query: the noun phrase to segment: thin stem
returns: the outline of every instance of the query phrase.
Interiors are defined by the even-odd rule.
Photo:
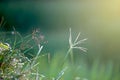
[[[79,47],[72,47],[75,49],[79,49],[85,52],[87,51],[87,48]]]
[[[72,65],[74,62],[74,60],[73,49],[71,49],[70,54],[70,58]]]
[[[79,41],[73,44],[75,45],[72,46],[75,46],[82,43],[88,39],[86,38],[84,39]]]
[[[66,55],[64,59],[65,61],[68,56],[71,50],[71,48],[68,49],[70,50],[68,50]]]
[[[79,32],[74,42],[75,44],[77,42],[78,38],[79,38],[81,33]]]

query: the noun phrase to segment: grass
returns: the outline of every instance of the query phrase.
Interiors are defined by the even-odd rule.
[[[42,40],[38,31],[35,31],[31,34],[24,37],[21,36],[18,32],[14,30],[14,33],[10,40],[7,37],[3,36],[5,40],[1,40],[3,39],[1,35],[0,56],[0,78],[3,80],[120,80],[120,76],[119,78],[120,72],[120,64],[115,65],[113,61],[109,61],[105,64],[100,63],[100,59],[96,59],[90,64],[89,64],[83,59],[79,59],[75,60],[74,57],[75,59],[74,49],[79,49],[82,51],[86,52],[87,50],[87,49],[80,46],[79,45],[85,41],[88,39],[86,39],[78,40],[80,36],[80,34],[79,32],[75,40],[72,39],[72,33],[70,28],[69,44],[69,48],[68,52],[60,51],[62,52],[56,52],[52,57],[51,54],[45,54],[41,53],[42,48],[44,48],[45,47],[41,45],[41,42]],[[7,43],[8,44],[10,45],[8,47]]]

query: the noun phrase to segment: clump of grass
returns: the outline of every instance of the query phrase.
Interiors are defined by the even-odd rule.
[[[35,67],[40,63],[36,62],[36,61],[43,47],[43,46],[40,45],[40,42],[37,42],[36,46],[34,43],[34,45],[30,44],[32,41],[32,44],[35,40],[35,44],[37,39],[36,36],[37,33],[34,33],[34,37],[36,38],[32,38],[33,36],[33,34],[27,36],[23,38],[21,36],[17,31],[14,31],[14,39],[10,39],[13,40],[14,40],[12,44],[11,42],[12,45],[9,44],[11,43],[6,43],[2,41],[0,43],[0,78],[3,80],[28,80],[32,79],[30,78],[31,76],[35,78],[31,78],[33,79],[40,80],[37,78],[39,74],[34,70],[36,70]],[[38,47],[38,50],[36,55],[34,56],[29,52],[31,51],[29,50],[34,49],[35,46]],[[30,58],[28,57],[24,54],[30,54],[34,57]],[[19,35],[21,39],[16,39],[19,37],[16,35]],[[0,37],[2,37],[1,35]],[[26,40],[27,39],[29,40]],[[34,52],[33,53],[34,55]]]
[[[69,30],[70,34],[69,39],[69,49],[67,53],[66,52],[64,57],[62,50],[61,53],[57,53],[52,59],[50,56],[50,54],[40,55],[41,51],[43,48],[42,44],[41,46],[41,41],[43,40],[43,36],[40,35],[38,30],[34,30],[33,33],[24,37],[22,37],[14,28],[14,31],[12,33],[13,36],[12,39],[7,39],[7,38],[3,36],[6,39],[2,39],[0,35],[1,42],[0,40],[0,80],[118,80],[120,79],[119,74],[120,74],[119,70],[120,66],[119,64],[114,70],[113,63],[111,62],[105,65],[99,64],[99,61],[94,61],[92,67],[89,67],[84,61],[79,64],[75,65],[76,64],[70,64],[73,63],[73,56],[74,54],[73,49],[79,49],[85,52],[87,51],[87,49],[80,46],[77,46],[87,40],[87,38],[80,40],[78,40],[80,36],[80,33],[78,33],[77,37],[73,41],[71,27]],[[69,62],[66,60],[68,57],[69,54],[71,57],[71,62]],[[36,55],[32,55],[35,54],[36,52]],[[65,61],[64,59],[65,57]]]

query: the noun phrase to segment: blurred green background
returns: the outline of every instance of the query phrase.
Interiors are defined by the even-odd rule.
[[[9,1],[5,0],[7,1],[1,1],[0,4],[0,17],[2,17],[3,16],[6,22],[4,29],[6,31],[10,31],[13,29],[10,27],[14,26],[21,34],[25,34],[30,33],[35,28],[40,28],[40,30],[45,37],[45,38],[48,42],[45,46],[44,50],[48,53],[54,53],[58,51],[65,51],[69,48],[68,41],[69,33],[69,29],[71,26],[74,38],[80,30],[81,34],[81,39],[85,38],[89,38],[88,39],[82,46],[88,48],[87,55],[81,54],[79,54],[79,55],[88,59],[90,61],[100,57],[102,62],[106,62],[108,60],[113,60],[117,63],[118,62],[119,64],[120,56],[120,1],[118,0],[58,0],[53,0],[49,1],[47,0],[43,1],[43,0],[36,1],[32,0],[28,1]],[[77,53],[83,53],[82,51],[78,51]]]

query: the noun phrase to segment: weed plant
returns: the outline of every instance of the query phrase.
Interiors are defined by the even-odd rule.
[[[0,45],[0,80],[120,80],[120,65],[114,66],[113,62],[111,61],[106,64],[102,64],[98,63],[101,62],[97,59],[93,62],[92,66],[86,65],[88,64],[84,61],[79,60],[78,62],[80,63],[76,64],[75,65],[74,56],[75,55],[73,49],[79,49],[85,52],[87,51],[87,49],[80,46],[77,45],[79,45],[88,39],[86,39],[78,40],[80,36],[80,34],[79,32],[75,40],[72,39],[72,36],[71,29],[68,31],[70,31],[69,42],[69,47],[68,52],[66,52],[62,51],[57,53],[51,58],[51,57],[50,53],[46,54],[42,54],[41,51],[43,47],[41,44],[42,40],[43,40],[43,36],[41,36],[37,30],[33,31],[33,33],[24,37],[22,37],[14,28],[14,31],[12,32],[12,36],[14,36],[9,38],[9,39],[1,34],[0,35],[1,40]],[[5,39],[1,38],[4,37]],[[69,59],[70,56],[70,61]]]
[[[31,34],[24,37],[21,36],[19,32],[17,32],[14,28],[14,31],[10,32],[1,32],[0,35],[1,40],[0,41],[0,80],[34,80],[34,79],[38,80],[38,75],[37,71],[38,69],[34,68],[40,63],[36,62],[36,61],[43,47],[43,46],[40,45],[40,40],[42,41],[41,37],[40,37],[41,35],[40,34],[38,38],[38,33],[37,31],[33,31],[35,32]],[[5,35],[9,33],[10,34],[12,34],[11,38],[9,34],[9,36]],[[37,51],[35,51],[36,49],[37,47]],[[32,79],[31,77],[32,75]],[[3,39],[4,38],[6,39]],[[39,42],[38,40],[39,39]]]

